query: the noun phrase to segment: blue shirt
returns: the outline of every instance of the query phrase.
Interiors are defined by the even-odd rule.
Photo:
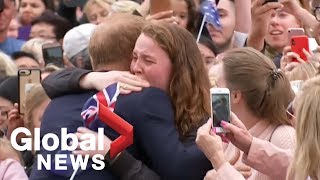
[[[10,38],[7,38],[4,42],[0,42],[0,51],[1,51],[10,56],[15,52],[20,51],[22,46],[25,42],[21,40],[19,40],[12,38],[8,37]]]

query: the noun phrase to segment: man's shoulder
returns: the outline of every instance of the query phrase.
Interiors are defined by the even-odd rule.
[[[41,133],[56,132],[60,131],[60,127],[64,127],[68,128],[68,131],[71,130],[71,132],[76,131],[76,128],[83,125],[83,120],[81,116],[81,113],[83,106],[88,99],[95,93],[90,91],[85,93],[79,94],[73,94],[59,97],[52,100],[51,101],[45,111],[43,117],[41,127]]]
[[[148,87],[150,88],[144,88],[142,91],[136,92],[131,93],[127,95],[120,95],[119,99],[122,100],[124,100],[128,102],[134,101],[135,102],[140,102],[145,100],[149,100],[153,101],[164,98],[165,99],[169,100],[170,99],[166,92],[158,88],[152,87]]]
[[[69,94],[62,96],[54,98],[51,100],[50,104],[54,104],[61,105],[63,107],[68,106],[70,104],[74,104],[74,106],[80,106],[82,107],[87,100],[97,92],[93,91],[86,91],[88,92],[73,94]]]
[[[148,114],[162,114],[164,113],[169,115],[173,113],[172,110],[173,109],[170,98],[166,92],[160,89],[151,87],[152,88],[146,88],[143,90],[139,92],[135,92],[128,95],[123,95],[119,97],[116,104],[115,111],[117,114],[126,116],[128,117],[125,118],[135,116],[133,117],[142,116]]]
[[[134,92],[130,94],[126,95],[120,95],[117,101],[117,107],[119,108],[123,108],[127,107],[130,109],[136,109],[140,111],[141,109],[152,108],[160,108],[161,106],[166,107],[171,107],[171,103],[170,98],[166,92],[158,88],[151,87],[149,88],[144,88],[142,91],[138,92]]]

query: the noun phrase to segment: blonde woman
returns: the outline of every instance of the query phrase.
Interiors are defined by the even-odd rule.
[[[8,76],[12,76],[17,75],[17,68],[16,66],[9,56],[8,56],[2,52],[0,50],[0,75],[1,73],[4,77]]]
[[[311,62],[306,63],[302,63],[293,68],[291,71],[287,71],[286,74],[287,78],[288,76],[289,81],[295,81],[300,80],[304,81],[312,78],[316,76],[317,72],[317,69],[319,65],[319,63],[310,61]]]
[[[40,64],[40,67],[44,67],[45,64],[43,59],[42,50],[42,45],[46,44],[51,42],[51,41],[39,38],[34,38],[29,40],[22,46],[21,51],[23,51],[29,53],[30,53],[37,59]]]
[[[28,178],[21,164],[21,158],[19,154],[11,145],[9,141],[5,138],[0,137],[0,179],[7,180],[27,180]]]
[[[111,8],[112,12],[119,13],[131,13],[135,10],[141,6],[136,2],[128,0],[124,0],[122,1],[117,1],[113,3],[112,2]]]
[[[306,82],[297,96],[293,104],[295,112],[296,122],[295,124],[297,137],[297,147],[296,147],[292,164],[289,170],[289,174],[288,179],[297,180],[306,180],[304,179],[319,180],[320,178],[320,163],[319,165],[320,157],[320,112],[319,108],[320,104],[320,99],[319,95],[320,91],[320,77],[316,77]]]
[[[111,4],[115,1],[113,0],[88,0],[84,7],[83,13],[87,16],[88,20],[90,23],[98,25],[99,24],[108,16],[111,11]]]
[[[286,72],[286,76],[287,76],[290,82],[291,86],[295,93],[296,95],[300,89],[305,81],[316,76],[318,71],[319,63],[311,61],[307,63],[301,63],[299,64],[290,71]]]

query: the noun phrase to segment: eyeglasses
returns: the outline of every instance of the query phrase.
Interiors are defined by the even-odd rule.
[[[288,116],[292,117],[290,118],[295,118],[293,106],[293,100],[288,106],[286,111]]]
[[[318,22],[319,20],[320,22],[320,7],[315,7],[314,10],[314,15]]]

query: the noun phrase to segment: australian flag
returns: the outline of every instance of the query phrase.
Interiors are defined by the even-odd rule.
[[[216,4],[216,0],[205,0],[205,1],[201,3],[200,8],[201,12],[204,16],[206,22],[212,24],[215,28],[220,29],[222,28],[220,21],[220,19]]]
[[[107,127],[105,126],[107,125],[100,121],[97,117],[99,110],[99,102],[105,106],[108,107],[109,110],[113,112],[118,97],[120,93],[120,87],[118,82],[107,87],[101,91],[91,97],[85,104],[82,111],[81,116],[83,117],[85,126],[92,130],[97,131],[99,127]]]

